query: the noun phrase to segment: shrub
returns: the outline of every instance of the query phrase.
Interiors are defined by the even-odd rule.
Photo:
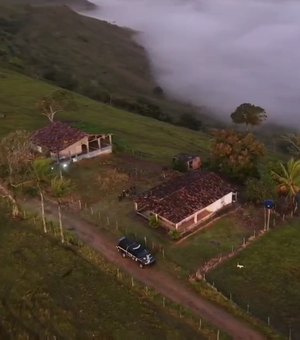
[[[154,229],[156,229],[160,227],[160,224],[159,220],[157,220],[155,216],[151,216],[149,220],[149,226]]]
[[[173,230],[169,232],[169,236],[174,240],[179,240],[181,237],[181,233],[177,230]]]

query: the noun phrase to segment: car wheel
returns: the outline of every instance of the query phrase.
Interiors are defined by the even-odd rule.
[[[139,266],[141,269],[144,267],[142,263],[140,263]]]
[[[126,253],[124,251],[122,254],[123,259],[124,258],[126,257]]]

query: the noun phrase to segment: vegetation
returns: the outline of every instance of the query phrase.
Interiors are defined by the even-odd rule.
[[[300,134],[296,134],[289,134],[282,136],[282,140],[285,144],[287,146],[287,150],[293,157],[298,158],[300,157]]]
[[[158,219],[157,220],[155,216],[151,216],[149,220],[149,226],[155,229],[160,227],[160,223]]]
[[[72,94],[70,92],[59,90],[57,90],[48,96],[44,96],[37,104],[37,107],[41,114],[47,117],[50,122],[53,122],[54,120],[55,115],[59,112],[64,111],[71,111],[76,107],[73,98]]]
[[[176,154],[180,152],[192,152],[206,154],[209,147],[208,143],[208,139],[206,134],[178,127],[165,123],[159,122],[148,117],[144,117],[120,110],[74,94],[74,98],[77,108],[75,111],[65,111],[59,112],[56,119],[72,122],[78,127],[87,132],[94,133],[113,133],[113,142],[115,151],[119,150],[124,152],[131,153],[135,152],[139,157],[150,158],[155,160],[167,162]],[[0,131],[0,137],[17,129],[24,129],[32,131],[45,125],[45,121],[35,108],[36,103],[43,97],[47,96],[57,90],[57,88],[44,83],[0,68],[0,112],[5,113],[5,118],[1,118]],[[15,93],[18,93],[18,101],[15,100]]]
[[[290,159],[286,165],[280,162],[281,171],[277,172],[272,170],[272,174],[275,180],[278,184],[278,191],[281,196],[285,196],[287,200],[289,200],[290,205],[291,209],[291,213],[295,212],[297,208],[297,204],[296,197],[300,191],[300,160],[295,161],[294,159]]]
[[[234,302],[246,310],[248,303],[250,312],[266,322],[269,316],[271,326],[280,331],[287,337],[291,328],[291,337],[297,339],[300,335],[300,316],[299,312],[300,298],[300,269],[299,265],[300,247],[300,234],[299,221],[297,218],[295,221],[287,224],[286,227],[276,229],[259,240],[250,247],[245,250],[237,257],[227,262],[209,275],[210,282],[214,282],[216,287],[229,297],[230,293]],[[244,268],[241,269],[237,268],[236,263],[244,264]]]
[[[195,129],[196,125],[192,123],[187,119],[183,120],[178,117],[182,114],[195,115],[199,112],[195,108],[167,99],[156,85],[150,73],[150,67],[144,50],[133,39],[133,32],[105,22],[79,15],[66,6],[39,7],[21,6],[1,6],[4,0],[0,0],[0,64],[35,78],[44,80],[65,89],[77,92],[90,98],[133,112],[176,124],[183,122],[184,126]],[[64,20],[57,20],[58,16]],[[192,119],[197,123],[197,118]],[[26,3],[31,1],[22,0]]]
[[[245,134],[232,130],[218,130],[213,133],[214,137],[214,141],[212,149],[212,166],[221,173],[240,181],[245,181],[246,178],[251,177],[258,177],[258,169],[257,167],[259,159],[265,155],[265,149],[263,144],[256,139],[254,135],[249,133]]]
[[[105,261],[98,257],[96,266],[85,253],[91,254],[91,251],[80,246],[62,245],[48,234],[42,234],[39,227],[34,225],[34,219],[27,221],[13,221],[9,219],[1,204],[0,217],[0,235],[2,242],[0,250],[1,281],[0,290],[0,338],[6,339],[31,338],[78,338],[86,339],[93,338],[128,338],[187,339],[202,339],[201,335],[182,319],[172,316],[167,306],[157,305],[149,297],[126,285],[125,280],[117,280],[115,269],[111,269]]]
[[[244,103],[237,107],[235,111],[231,114],[231,118],[234,123],[239,124],[245,124],[248,130],[249,125],[252,126],[256,126],[261,124],[267,117],[266,113],[264,109],[258,106],[253,105],[249,103]]]

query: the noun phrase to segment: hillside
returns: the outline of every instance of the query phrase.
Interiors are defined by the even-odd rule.
[[[171,157],[175,154],[182,151],[191,152],[199,152],[203,153],[207,152],[209,140],[206,134],[179,127],[121,110],[112,107],[89,99],[76,94],[74,97],[78,107],[76,111],[59,113],[56,118],[72,121],[76,123],[87,131],[102,132],[110,132],[114,134],[114,142],[118,148],[128,152],[134,150],[145,153],[145,156],[154,159],[169,163]],[[33,130],[47,124],[47,119],[37,111],[35,104],[42,96],[49,94],[57,88],[50,85],[4,69],[0,69],[0,137],[16,129],[22,129]]]
[[[134,32],[108,23],[79,15],[66,6],[37,7],[25,6],[1,6],[0,11],[0,62],[4,66],[38,79],[42,79],[59,86],[82,94],[99,101],[104,102],[142,114],[155,117],[161,120],[178,120],[177,116],[199,112],[195,108],[169,100],[157,85],[152,77],[148,60],[144,49],[132,40]],[[0,0],[0,4],[6,3],[6,0]],[[24,3],[29,0],[18,0]]]

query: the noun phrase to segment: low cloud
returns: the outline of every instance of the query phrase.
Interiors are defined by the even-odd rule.
[[[147,50],[156,79],[169,94],[179,99],[191,102],[197,105],[209,107],[220,116],[227,117],[240,103],[249,102],[264,107],[275,122],[300,127],[300,18],[300,2],[291,0],[112,0],[93,0],[100,7],[90,15],[139,31],[137,39]]]

